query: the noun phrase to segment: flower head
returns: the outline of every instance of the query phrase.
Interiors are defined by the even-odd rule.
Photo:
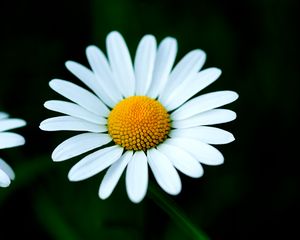
[[[63,161],[92,150],[97,149],[82,159],[72,167],[68,175],[70,181],[78,181],[86,179],[108,168],[99,188],[99,196],[103,199],[109,197],[126,167],[126,188],[130,200],[137,203],[143,199],[147,191],[148,181],[148,165],[161,188],[170,194],[175,195],[181,191],[181,181],[177,170],[193,178],[200,178],[203,174],[202,164],[211,165],[218,165],[223,163],[223,155],[210,144],[225,144],[234,140],[233,135],[226,131],[208,125],[223,123],[234,120],[237,116],[233,111],[219,108],[236,100],[238,96],[234,91],[221,91],[195,96],[200,91],[213,82],[220,76],[221,72],[218,68],[210,68],[200,71],[205,61],[206,55],[201,49],[193,50],[186,55],[173,67],[177,51],[177,43],[174,38],[168,37],[163,40],[157,48],[155,38],[151,35],[144,36],[138,46],[133,64],[128,50],[124,40],[118,32],[110,32],[106,40],[108,59],[97,46],[89,46],[86,51],[91,70],[75,62],[67,61],[65,66],[88,87],[91,91],[64,80],[55,79],[50,82],[50,88],[71,101],[62,101],[52,100],[45,103],[47,109],[64,114],[63,116],[55,117],[44,120],[39,127],[43,130],[50,131],[68,130],[84,132],[66,140],[56,147],[52,155],[53,161]]]
[[[2,149],[14,147],[19,146],[24,144],[25,142],[24,138],[18,134],[5,131],[13,129],[26,125],[25,121],[21,119],[15,119],[9,118],[8,114],[1,112],[0,113],[0,149]],[[0,158],[0,187],[6,187],[10,185],[11,179],[12,181],[15,177],[14,171],[12,169],[5,161]]]

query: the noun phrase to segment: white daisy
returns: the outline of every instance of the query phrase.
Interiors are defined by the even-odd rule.
[[[2,149],[14,147],[19,146],[24,144],[25,142],[24,138],[20,135],[15,133],[7,132],[5,132],[5,131],[24,126],[26,123],[24,120],[20,119],[15,119],[9,118],[8,114],[1,112],[0,113],[0,149]],[[15,177],[14,171],[12,169],[4,160],[0,158],[0,187],[7,187],[11,184],[10,183]]]
[[[85,132],[68,139],[57,146],[52,155],[53,161],[63,161],[97,148],[94,152],[86,156],[71,168],[68,175],[69,181],[78,181],[86,179],[108,168],[99,188],[99,195],[101,199],[106,199],[112,192],[126,167],[126,187],[128,195],[131,201],[136,203],[141,201],[147,192],[148,180],[148,165],[161,188],[169,194],[176,195],[181,191],[181,181],[177,170],[193,178],[200,178],[203,174],[202,164],[211,165],[218,165],[223,163],[223,156],[218,150],[209,144],[225,144],[234,140],[233,135],[226,131],[208,125],[223,123],[234,120],[236,116],[234,111],[218,108],[234,101],[238,98],[238,94],[232,91],[219,91],[194,97],[197,93],[216,80],[221,75],[221,70],[214,68],[210,68],[200,71],[205,61],[206,56],[204,52],[198,49],[190,52],[172,69],[177,51],[177,43],[175,39],[170,37],[165,38],[157,48],[155,38],[151,35],[144,36],[138,46],[133,65],[125,41],[118,32],[111,32],[107,37],[106,42],[108,59],[97,46],[89,46],[86,50],[86,55],[92,70],[72,61],[66,61],[66,68],[82,81],[92,92],[67,81],[56,79],[50,81],[50,87],[55,91],[71,101],[50,100],[44,104],[47,109],[61,113],[66,115],[44,120],[39,127],[43,130],[50,131],[68,130]]]

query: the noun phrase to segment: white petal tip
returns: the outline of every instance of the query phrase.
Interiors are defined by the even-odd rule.
[[[65,160],[65,159],[59,157],[59,155],[53,153],[51,156],[53,162],[59,162]]]
[[[72,64],[72,61],[71,60],[67,60],[65,63],[65,65],[66,67],[71,64]]]
[[[237,100],[239,98],[239,94],[237,92],[231,91],[232,95],[232,97],[234,100],[233,101]]]
[[[122,36],[121,35],[118,31],[111,31],[107,36],[107,38],[118,36]]]
[[[67,155],[66,157],[66,154],[61,154],[61,152],[56,150],[56,148],[52,153],[51,157],[54,163],[55,162],[59,162],[69,159]]]
[[[195,178],[200,178],[204,175],[204,171],[203,171],[199,172],[199,173],[192,176],[189,176]]]
[[[196,53],[200,55],[201,53],[202,57],[205,57],[206,59],[206,53],[201,49],[196,49],[195,52],[198,52]]]
[[[1,187],[5,188],[9,186],[11,182],[11,178],[9,177],[7,173],[6,173],[0,169],[0,187]]]
[[[28,124],[27,123],[25,120],[19,119],[19,121],[20,125],[18,126],[22,127]]]
[[[67,69],[71,69],[76,63],[73,61],[69,60],[65,62],[65,66]]]
[[[171,37],[166,37],[166,39],[165,37],[161,43],[161,45],[169,45],[173,46],[172,45],[176,48],[177,48],[177,40],[175,38]]]
[[[169,37],[167,37],[163,40],[168,41],[172,41],[177,43],[177,42],[176,38],[168,36]]]
[[[44,124],[43,123],[42,121],[39,126],[40,129],[44,131],[48,131],[47,130]]]
[[[231,143],[231,142],[235,141],[235,137],[233,136],[234,135],[230,133],[227,140],[227,143]]]
[[[12,182],[8,181],[10,182],[0,182],[0,187],[5,188],[7,188],[10,184]]]
[[[216,166],[221,165],[224,163],[224,157],[222,153],[218,151],[218,153],[215,157],[215,160],[210,162],[211,163],[202,163],[204,164],[212,166]]]
[[[53,79],[49,81],[49,86],[51,87],[53,84],[54,83],[56,82],[56,79]]]
[[[232,118],[234,121],[237,117],[237,114],[234,112],[232,112]]]
[[[218,79],[222,73],[222,70],[218,68],[214,67],[213,67],[209,69],[209,71],[213,71],[213,73],[216,77],[214,78]]]
[[[20,146],[25,144],[25,139],[22,137],[19,142],[19,146]]]
[[[203,50],[199,49],[194,49],[196,50],[192,50],[189,54],[200,61],[204,63],[206,59],[206,54]]]
[[[166,192],[169,194],[174,196],[179,194],[180,193],[182,189],[182,185],[180,184],[179,186],[173,189],[171,189],[168,191]]]
[[[25,144],[25,138],[18,134],[18,138],[14,144],[13,147],[16,147],[21,146]]]
[[[13,123],[15,123],[13,128],[11,129],[16,128],[17,128],[25,126],[27,124],[25,120],[17,118],[12,120],[15,122]]]
[[[74,182],[82,180],[81,179],[80,180],[78,176],[75,175],[77,174],[71,173],[69,172],[68,177],[69,181]]]
[[[109,42],[117,41],[121,40],[122,41],[124,40],[122,36],[119,32],[115,31],[110,32],[107,36],[106,41]]]
[[[49,101],[46,101],[43,105],[46,109],[49,109],[49,104],[50,106]]]
[[[71,168],[71,169],[68,174],[68,177],[69,181],[74,182],[81,181],[86,179],[88,178],[84,176],[84,177],[77,171],[76,170],[76,169]]]
[[[153,36],[154,35],[148,34],[144,36],[141,41],[143,40],[152,41],[156,41],[155,37]]]
[[[9,177],[11,180],[15,180],[15,175],[14,171],[12,171],[9,176]]]
[[[214,165],[215,165],[215,166],[224,164],[224,157],[222,156],[223,157],[217,160],[219,161],[216,161]],[[212,163],[211,165],[213,165]]]
[[[139,198],[129,197],[130,201],[134,203],[135,204],[137,204],[141,202],[144,198],[143,196],[143,198]]]
[[[53,79],[49,81],[49,85],[51,89],[54,89],[56,84],[57,84],[59,80],[57,79]]]
[[[101,189],[101,186],[100,189],[98,193],[99,198],[103,200],[107,199],[111,194],[111,192],[108,192]]]
[[[78,177],[76,176],[76,172],[74,172],[74,166],[73,166],[68,173],[68,177],[69,181],[78,181]]]
[[[99,50],[97,46],[93,45],[89,45],[86,49],[86,54],[88,55],[93,52],[96,51],[98,51]]]

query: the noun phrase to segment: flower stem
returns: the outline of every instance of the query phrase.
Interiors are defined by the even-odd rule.
[[[204,240],[209,240],[209,237],[200,229],[193,223],[191,221],[176,205],[172,200],[167,197],[163,195],[159,189],[151,183],[149,183],[149,193],[150,193],[149,197],[162,209],[169,215],[171,219],[175,222],[187,233],[193,238],[191,239]]]

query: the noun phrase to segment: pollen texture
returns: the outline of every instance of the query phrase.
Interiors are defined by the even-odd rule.
[[[142,150],[144,151],[156,146],[165,140],[171,128],[169,115],[161,103],[146,96],[132,96],[120,101],[113,109],[108,117],[108,131],[115,143],[122,146],[127,150],[133,150],[137,151]]]

